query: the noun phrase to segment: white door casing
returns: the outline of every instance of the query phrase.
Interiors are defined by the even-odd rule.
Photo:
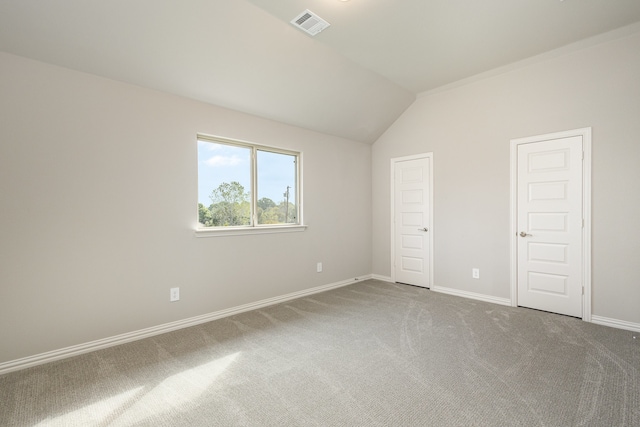
[[[590,128],[512,140],[511,150],[512,162],[512,283],[511,304],[579,317],[590,321],[590,157],[591,137]]]
[[[432,236],[433,232],[432,215],[432,153],[391,159],[391,261],[392,281],[429,288],[432,283],[432,249],[433,243]]]

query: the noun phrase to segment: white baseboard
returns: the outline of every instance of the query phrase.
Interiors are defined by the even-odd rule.
[[[392,280],[391,277],[374,274],[371,274],[371,279],[373,279],[381,281],[390,282],[391,284]]]
[[[494,303],[507,306],[511,306],[511,300],[507,298],[501,298],[449,288],[437,287],[433,286],[430,290],[447,294],[469,298],[487,302]],[[591,317],[591,323],[597,324],[610,327],[637,332],[640,332],[640,324],[616,319],[593,315]]]
[[[450,288],[434,286],[430,288],[433,291],[447,294],[457,296],[478,300],[486,302],[509,306],[511,306],[511,300],[508,298],[502,298],[476,293]]]
[[[60,349],[18,359],[6,362],[0,363],[0,375],[19,370],[55,361],[126,343],[154,336],[241,313],[273,305],[295,299],[341,287],[372,278],[372,275],[363,275],[355,278],[316,287],[235,307],[185,319],[156,326],[93,341]]]
[[[456,296],[478,300],[486,302],[509,306],[511,306],[511,300],[507,298],[502,298],[476,293],[443,287],[431,286],[429,289],[435,292],[443,293]],[[388,282],[393,283],[391,277],[384,276],[373,274],[371,278],[375,279]]]
[[[135,331],[56,350],[1,363],[0,364],[0,375],[19,370],[55,361],[130,342],[227,317],[244,312],[261,308],[352,284],[369,279],[391,282],[390,277],[373,274],[369,274],[350,279],[316,287],[231,308]],[[437,292],[493,303],[510,306],[512,302],[506,298],[501,298],[449,288],[432,286],[431,290]],[[591,319],[593,323],[625,330],[640,332],[640,324],[593,315]]]
[[[511,300],[507,298],[502,298],[476,293],[443,287],[431,286],[429,289],[433,291],[461,297],[473,299],[502,305],[511,306]],[[384,276],[372,274],[372,279],[393,283],[391,277]]]
[[[597,324],[636,332],[640,332],[640,324],[621,320],[604,317],[600,316],[592,315],[591,318],[591,322]]]

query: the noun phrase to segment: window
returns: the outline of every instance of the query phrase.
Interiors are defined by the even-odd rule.
[[[300,153],[220,138],[198,135],[198,231],[247,230],[282,228],[288,228],[301,225],[300,186]]]

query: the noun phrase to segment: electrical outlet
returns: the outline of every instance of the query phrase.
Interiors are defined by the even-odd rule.
[[[323,269],[322,262],[318,262],[317,265],[317,272],[319,273],[323,271]]]
[[[481,278],[480,277],[479,269],[477,268],[473,268],[472,271],[472,278],[477,279]]]
[[[179,291],[179,287],[174,287],[176,288],[170,288],[170,302],[174,302],[179,300],[180,298]]]

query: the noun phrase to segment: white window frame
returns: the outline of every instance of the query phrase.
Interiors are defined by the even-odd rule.
[[[302,232],[308,227],[303,223],[302,172],[302,152],[295,151],[268,146],[256,144],[250,142],[203,134],[197,134],[196,141],[204,141],[251,149],[251,163],[250,170],[251,190],[251,224],[246,226],[202,227],[199,222],[198,215],[198,202],[196,202],[195,231],[195,237],[214,237],[236,235],[246,235]],[[257,217],[257,155],[257,150],[296,156],[296,175],[297,179],[295,193],[296,198],[297,218],[297,224],[258,224]]]

